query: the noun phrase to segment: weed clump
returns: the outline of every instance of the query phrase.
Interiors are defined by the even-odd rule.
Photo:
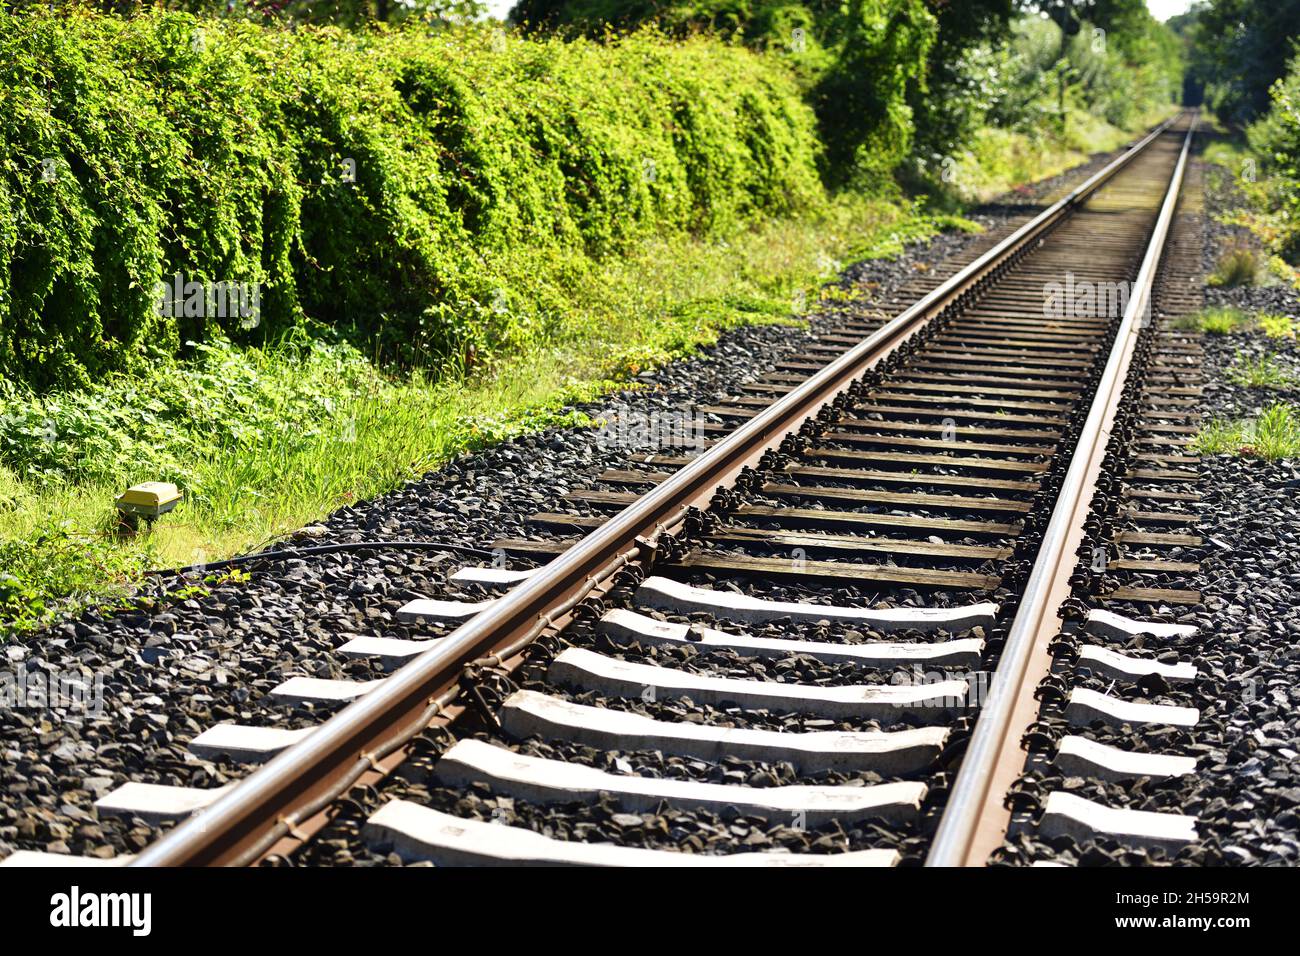
[[[1220,257],[1213,271],[1207,279],[1207,285],[1228,288],[1246,285],[1257,285],[1265,274],[1265,264],[1257,251],[1247,245],[1235,245]]]
[[[1238,352],[1234,366],[1229,371],[1229,379],[1234,383],[1245,387],[1266,389],[1287,387],[1293,383],[1295,379],[1285,366],[1278,362],[1274,354],[1266,354],[1255,359],[1250,358]]]
[[[1205,427],[1192,442],[1194,453],[1206,455],[1229,454],[1273,460],[1300,456],[1300,408],[1286,403],[1275,403],[1253,420],[1218,420]]]
[[[1296,320],[1283,314],[1266,313],[1260,315],[1257,320],[1258,327],[1267,337],[1277,339],[1296,339],[1297,329]]]
[[[1224,335],[1243,327],[1249,323],[1249,317],[1244,311],[1231,307],[1211,307],[1190,315],[1180,316],[1172,322],[1174,328],[1187,331],[1199,331],[1213,335]]]

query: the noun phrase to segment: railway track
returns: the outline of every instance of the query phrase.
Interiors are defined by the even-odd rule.
[[[1194,819],[1103,806],[1042,785],[1054,768],[1107,780],[1189,772],[1182,754],[1124,750],[1096,739],[1100,725],[1195,727],[1195,716],[1135,698],[1196,671],[1107,641],[1184,634],[1175,610],[1199,597],[1176,583],[1196,566],[1186,559],[1187,437],[1197,346],[1157,321],[1183,305],[1176,213],[1195,119],[1190,113],[1164,125],[1060,201],[973,247],[939,275],[896,293],[900,311],[849,321],[719,403],[703,408],[699,447],[631,456],[531,517],[537,535],[496,541],[501,561],[454,575],[462,598],[409,601],[397,613],[427,640],[359,638],[338,648],[344,658],[372,661],[384,676],[364,681],[293,677],[270,692],[273,701],[348,705],[321,725],[286,729],[225,723],[202,729],[188,744],[195,756],[246,766],[246,776],[220,791],[130,782],[99,800],[100,813],[179,824],[129,862],[139,866],[319,862],[321,845],[445,864],[533,862],[618,865],[981,865],[996,858],[1009,831],[1134,843],[1172,853],[1196,839]],[[0,865],[38,862],[39,854],[18,853]],[[686,820],[709,840],[682,841]]]

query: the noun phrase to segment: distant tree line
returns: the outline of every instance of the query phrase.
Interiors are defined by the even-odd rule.
[[[1295,55],[1300,32],[1300,0],[1201,0],[1184,14],[1171,19],[1170,25],[1183,40],[1188,55],[1187,88],[1189,100],[1203,100],[1225,121],[1244,125],[1265,113],[1271,105],[1270,87],[1287,73],[1288,64]]]

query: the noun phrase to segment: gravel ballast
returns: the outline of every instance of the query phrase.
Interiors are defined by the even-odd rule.
[[[1041,794],[1060,789],[1111,806],[1195,816],[1199,841],[1173,853],[1122,846],[1113,840],[1040,839],[1030,828],[1017,833],[999,856],[1013,866],[1048,860],[1073,865],[1297,865],[1300,855],[1300,460],[1264,461],[1249,455],[1204,456],[1199,467],[1196,532],[1206,540],[1196,555],[1201,569],[1177,585],[1201,590],[1204,604],[1176,616],[1179,622],[1197,625],[1198,633],[1191,638],[1102,642],[1131,656],[1195,663],[1201,674],[1192,685],[1133,684],[1077,678],[1073,684],[1129,700],[1199,708],[1200,718],[1195,727],[1136,731],[1128,727],[1090,728],[1085,734],[1102,743],[1134,751],[1196,756],[1197,772],[1181,779],[1116,784],[1039,772],[1030,776]],[[1205,422],[1251,418],[1276,401],[1300,401],[1298,385],[1273,389],[1251,388],[1234,380],[1240,361],[1269,355],[1294,374],[1300,370],[1300,351],[1293,340],[1273,339],[1247,328],[1224,335],[1203,335],[1205,386],[1199,404]],[[1246,230],[1218,222],[1242,201],[1229,176],[1214,171],[1206,175],[1206,238],[1202,266],[1208,275],[1228,244],[1257,244]],[[1206,288],[1206,304],[1238,307],[1254,315],[1264,311],[1300,315],[1300,300],[1291,288],[1270,284],[1262,287]]]

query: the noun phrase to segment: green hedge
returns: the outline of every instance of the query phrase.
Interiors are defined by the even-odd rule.
[[[565,317],[546,303],[545,287],[644,236],[682,230],[711,235],[824,201],[816,126],[795,79],[782,63],[716,40],[669,41],[650,31],[605,43],[522,38],[477,28],[432,32],[420,27],[360,34],[328,29],[278,30],[166,12],[125,19],[87,14],[17,15],[0,12],[0,372],[37,388],[77,385],[224,334],[241,341],[280,333],[308,318],[409,360],[435,361],[486,353],[553,332]],[[164,317],[155,303],[156,283],[177,273],[200,282],[259,283],[260,323],[250,330],[240,318]]]
[[[818,117],[820,137],[826,146],[824,179],[835,186],[870,190],[890,181],[895,167],[909,154],[915,129],[908,94],[920,100],[926,86],[927,56],[938,38],[938,21],[930,8],[944,6],[920,0],[610,0],[517,0],[510,17],[530,29],[554,29],[597,36],[611,30],[625,30],[653,22],[678,37],[701,31],[740,42],[784,61],[796,72]]]

